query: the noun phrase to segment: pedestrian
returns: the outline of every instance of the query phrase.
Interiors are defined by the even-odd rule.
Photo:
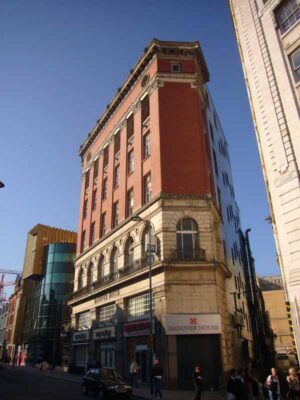
[[[162,384],[163,370],[161,366],[160,367],[160,362],[157,358],[154,362],[154,365],[152,369],[152,377],[154,389],[154,398],[158,399],[156,398],[162,399],[162,392],[161,388]]]
[[[201,400],[201,397],[203,389],[203,379],[201,375],[201,370],[199,366],[196,366],[193,375],[193,380],[195,391],[195,395],[194,400]]]
[[[138,371],[139,373],[138,365],[135,359],[133,359],[130,366],[130,370],[131,382],[132,386],[134,385],[137,389],[138,385]]]
[[[297,399],[296,398],[300,399],[300,390],[299,377],[297,373],[295,368],[290,368],[289,370],[289,374],[287,378],[288,386],[289,387],[288,389],[287,398],[293,400]]]
[[[268,389],[269,397],[270,400],[279,400],[280,398],[280,386],[279,379],[278,377],[276,368],[271,368],[271,374],[267,377],[266,384]]]
[[[238,370],[235,378],[233,387],[235,399],[238,400],[244,400],[245,396],[244,376],[244,372],[242,368],[238,369]]]
[[[227,393],[227,400],[235,400],[234,389],[234,383],[236,376],[236,369],[231,369],[229,379],[228,377],[227,384],[227,389],[226,387]]]

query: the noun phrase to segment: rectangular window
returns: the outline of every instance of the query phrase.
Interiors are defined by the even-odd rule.
[[[142,124],[148,118],[150,114],[149,96],[150,95],[145,96],[141,102],[141,120]]]
[[[86,171],[85,176],[85,191],[89,186],[89,181],[90,171],[88,171],[90,170]]]
[[[129,175],[133,173],[134,171],[134,152],[132,149],[128,154],[128,173]]]
[[[102,190],[102,198],[103,200],[107,199],[108,191],[108,180],[106,177],[103,181]]]
[[[91,327],[91,316],[90,311],[86,311],[88,312],[83,312],[78,314],[77,317],[77,328],[79,329],[83,329],[83,328],[87,329]]]
[[[104,212],[103,214],[102,212],[101,219],[101,237],[105,235],[107,231],[106,220],[106,212]]]
[[[215,151],[213,149],[213,154],[214,164],[216,175],[219,176],[218,169],[218,167],[216,155]]]
[[[90,246],[94,243],[95,237],[95,223],[94,221],[91,225],[90,230]]]
[[[103,155],[103,168],[106,168],[108,164],[109,160],[109,149],[108,145],[104,148]]]
[[[96,179],[98,176],[98,170],[99,162],[98,158],[94,161],[93,166],[93,179]]]
[[[127,308],[128,319],[129,318],[142,317],[148,315],[150,310],[150,297],[149,293],[148,293],[128,299]],[[156,310],[155,309],[155,305],[154,296],[152,296],[152,311]]]
[[[84,199],[83,212],[83,218],[86,218],[87,216],[87,215],[88,199]]]
[[[292,68],[295,81],[295,82],[299,82],[300,80],[300,48],[299,48],[294,52],[292,53],[290,57],[291,63]]]
[[[114,155],[116,155],[120,150],[120,132],[117,132],[114,137]]]
[[[97,321],[100,322],[106,322],[111,320],[115,314],[116,312],[116,304],[114,303],[115,304],[111,304],[100,307],[97,311]]]
[[[132,114],[128,117],[127,122],[127,141],[131,141],[134,135],[134,115]]]
[[[150,135],[150,133],[149,132],[148,134],[144,135],[143,140],[144,157],[145,158],[149,157],[151,153]]]
[[[119,186],[120,182],[120,166],[118,165],[116,165],[114,169],[114,188],[117,188]]]
[[[80,251],[83,252],[85,248],[85,236],[86,232],[87,231],[83,230],[81,236],[81,240]]]
[[[145,176],[144,177],[144,204],[148,203],[151,199],[151,175],[150,173]]]
[[[131,216],[133,212],[134,202],[134,193],[133,189],[129,189],[127,193],[127,217]]]
[[[92,210],[95,210],[96,209],[97,201],[97,189],[95,189],[93,190],[92,201]]]
[[[217,187],[218,200],[220,213],[221,215],[221,219],[223,223],[222,207],[221,193],[219,188]]]
[[[172,63],[171,66],[171,72],[173,72],[177,73],[181,72],[181,67],[180,63]]]
[[[300,6],[298,2],[298,0],[286,0],[282,2],[281,2],[277,8],[275,12],[276,18],[280,28],[281,32],[282,33],[283,33],[290,29],[300,18]]]
[[[118,201],[113,204],[113,222],[112,220],[113,224],[112,223],[114,229],[118,224],[119,222],[119,205]]]

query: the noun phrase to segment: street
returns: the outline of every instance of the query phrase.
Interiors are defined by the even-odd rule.
[[[6,367],[0,370],[0,399],[5,400],[78,400],[89,399],[93,400],[97,397],[92,395],[86,396],[81,394],[81,385],[77,383],[53,377],[31,368],[15,367],[14,369],[10,367]]]

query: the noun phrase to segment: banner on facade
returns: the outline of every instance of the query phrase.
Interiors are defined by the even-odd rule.
[[[73,333],[73,342],[84,341],[88,341],[89,339],[89,331],[81,331]]]
[[[165,320],[165,329],[167,335],[186,335],[209,334],[221,334],[221,321],[220,314],[193,314],[191,315],[177,314],[175,315],[166,315]]]
[[[124,337],[144,336],[148,336],[150,333],[150,324],[149,320],[146,320],[142,321],[127,323],[124,326]],[[153,322],[153,334],[154,332],[154,320]]]
[[[107,326],[109,327],[104,327],[97,329],[94,330],[93,335],[93,339],[96,340],[104,339],[115,338],[116,337],[116,333],[115,326]]]

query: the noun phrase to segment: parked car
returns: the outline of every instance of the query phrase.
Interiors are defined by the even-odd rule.
[[[132,386],[122,378],[118,370],[114,368],[91,368],[86,374],[83,378],[82,387],[82,392],[87,395],[89,391],[98,393],[98,398],[99,400],[127,398],[128,400],[131,396],[132,392]]]

